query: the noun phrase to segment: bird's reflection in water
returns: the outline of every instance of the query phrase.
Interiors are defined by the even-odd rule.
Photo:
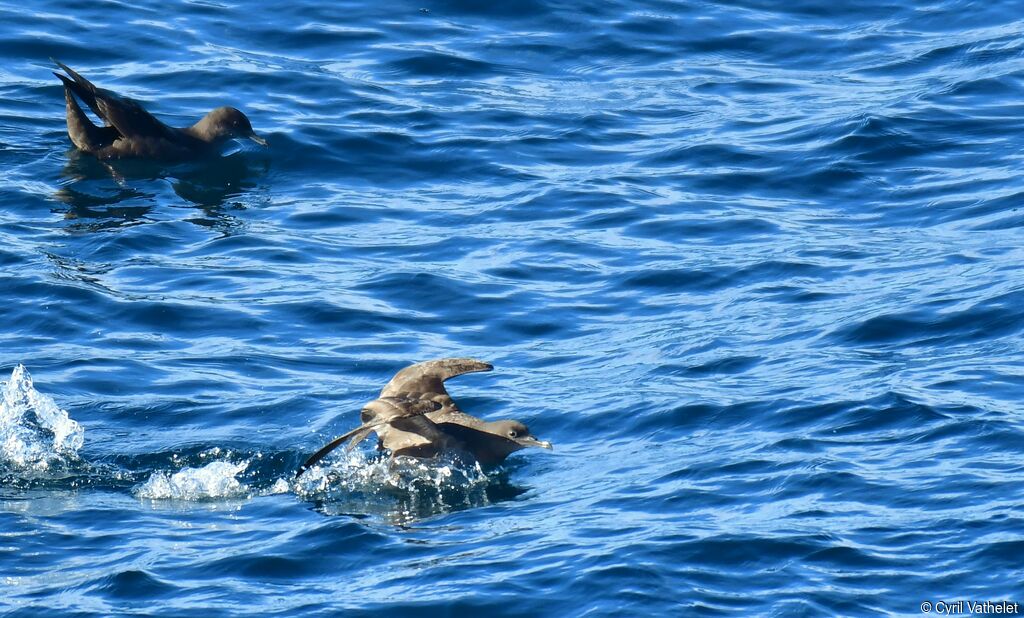
[[[529,490],[501,481],[494,480],[480,491],[448,491],[382,492],[371,495],[350,494],[343,497],[334,495],[329,499],[319,499],[314,502],[315,510],[325,515],[353,517],[358,519],[378,517],[392,525],[408,525],[433,516],[486,506],[515,499]]]
[[[155,196],[130,187],[113,167],[94,158],[72,150],[68,155],[68,161],[61,173],[65,181],[53,197],[67,206],[63,211],[65,219],[82,221],[70,226],[74,230],[95,231],[140,224],[153,207]],[[113,177],[113,186],[109,181]]]
[[[202,214],[185,219],[197,225],[214,228],[228,233],[239,224],[229,212],[266,200],[266,190],[260,186],[259,180],[267,171],[269,161],[264,157],[254,159],[246,153],[239,152],[198,162],[169,166],[158,162],[130,160],[106,162],[74,150],[68,153],[68,160],[62,172],[64,183],[53,197],[66,206],[62,211],[66,219],[74,221],[69,227],[76,231],[99,231],[142,224],[156,220],[154,211],[163,205],[178,201],[166,192],[169,187],[177,197],[200,210]]]

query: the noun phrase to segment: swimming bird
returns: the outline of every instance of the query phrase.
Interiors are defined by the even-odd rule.
[[[443,386],[449,378],[467,373],[493,370],[491,365],[474,359],[448,358],[417,363],[399,371],[381,391],[379,398],[367,404],[361,412],[361,425],[327,444],[298,468],[297,477],[350,438],[349,450],[374,431],[378,436],[378,448],[389,450],[392,458],[399,456],[430,458],[449,451],[468,453],[482,465],[500,464],[509,454],[527,447],[553,448],[551,443],[537,439],[523,423],[514,420],[484,421],[460,410]]]
[[[264,147],[268,143],[255,133],[248,118],[240,111],[232,107],[217,107],[194,125],[184,128],[170,127],[149,113],[137,102],[96,86],[63,63],[53,60],[67,75],[53,72],[65,85],[67,126],[70,139],[77,148],[102,159],[142,158],[165,160],[187,160],[214,153],[230,139],[239,138],[249,139]],[[84,114],[75,97],[82,100],[106,125],[98,127]]]

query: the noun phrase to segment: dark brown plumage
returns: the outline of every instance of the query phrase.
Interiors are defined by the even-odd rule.
[[[346,441],[352,439],[348,448],[352,448],[372,432],[377,432],[380,448],[389,450],[392,458],[403,455],[429,459],[446,451],[467,452],[483,465],[498,465],[511,453],[526,447],[552,448],[550,443],[536,439],[524,424],[511,420],[487,422],[462,412],[445,390],[444,380],[466,373],[492,370],[492,365],[471,359],[441,359],[414,364],[400,371],[382,390],[379,398],[366,405],[361,412],[361,425],[331,442],[308,459],[297,471],[298,476]]]
[[[53,72],[65,85],[67,126],[69,137],[76,147],[101,159],[141,158],[165,160],[187,160],[214,153],[228,140],[236,138],[250,139],[263,146],[268,145],[264,139],[256,135],[247,117],[237,109],[230,107],[220,107],[210,112],[192,127],[176,128],[168,126],[149,113],[137,102],[97,87],[66,65],[53,60],[67,75]],[[86,104],[106,125],[101,127],[96,125],[87,117],[78,104],[76,97]]]

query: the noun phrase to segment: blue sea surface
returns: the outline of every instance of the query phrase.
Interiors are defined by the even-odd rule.
[[[0,380],[0,616],[56,616],[838,616],[921,615],[922,603],[1024,601],[1024,15],[1019,2],[613,1],[249,3],[202,0],[67,2],[0,3]],[[295,467],[330,439],[356,426],[360,410],[402,366],[440,357],[474,357],[496,367],[448,383],[462,409],[486,419],[518,418],[555,449],[517,452],[495,471],[449,460],[388,466],[366,447],[336,455],[296,482]],[[98,85],[137,99],[169,124],[186,127],[218,104],[241,108],[271,147],[235,144],[219,160],[196,163],[102,162],[74,150],[66,133],[63,91],[50,57],[68,63]]]

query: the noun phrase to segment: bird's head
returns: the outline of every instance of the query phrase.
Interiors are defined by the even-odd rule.
[[[504,420],[488,423],[488,431],[501,436],[517,444],[520,448],[533,447],[537,447],[544,448],[549,450],[553,448],[550,442],[540,440],[533,436],[528,427],[524,424],[518,421],[510,420]]]
[[[242,112],[235,108],[226,106],[217,108],[208,113],[194,128],[195,132],[202,138],[211,142],[221,142],[231,139],[249,139],[264,147],[268,146],[267,141],[255,133],[249,120]]]

